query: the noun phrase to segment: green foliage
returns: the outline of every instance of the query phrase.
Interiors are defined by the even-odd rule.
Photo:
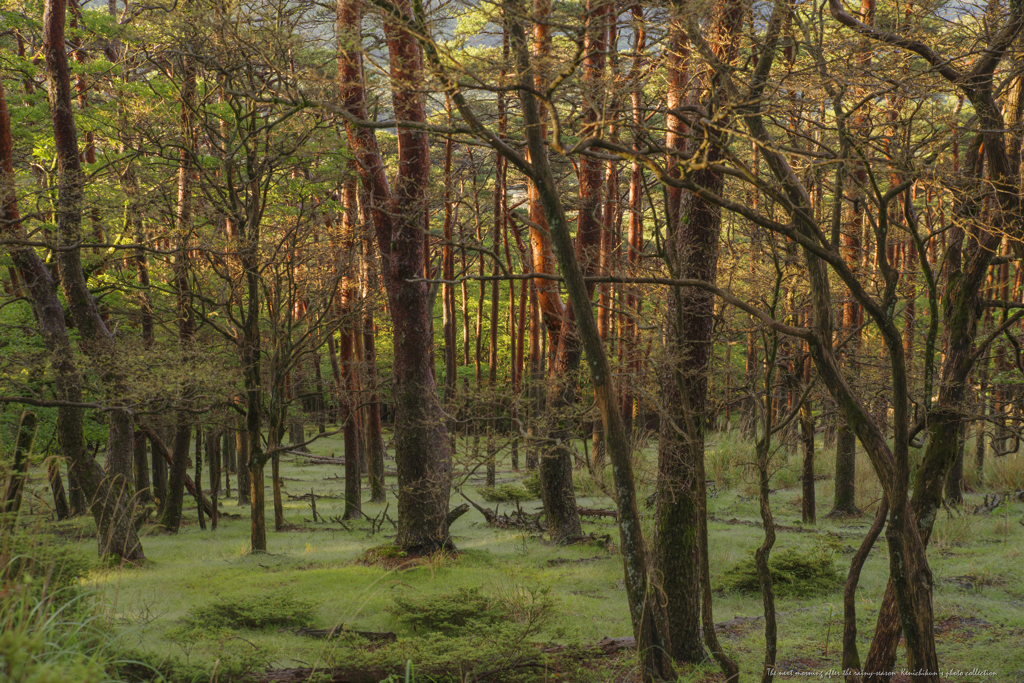
[[[206,655],[216,661],[216,680],[225,683],[238,680],[249,680],[252,672],[265,669],[271,661],[268,650],[230,631],[202,626],[182,625],[171,629],[166,634],[167,640],[175,645],[181,651],[168,656],[158,656],[150,652],[140,652],[136,656],[143,666],[159,672],[168,683],[189,683],[211,680],[210,666],[198,655]]]
[[[416,631],[429,631],[452,635],[469,632],[478,632],[502,623],[528,624],[532,632],[549,618],[554,603],[546,589],[535,589],[512,585],[501,588],[489,595],[476,588],[461,588],[453,592],[430,595],[416,598],[396,597],[395,604],[388,610],[398,619],[408,624]]]
[[[396,545],[392,544],[387,544],[366,549],[362,557],[362,562],[369,564],[375,564],[382,561],[395,560],[400,560],[407,556],[406,552]]]
[[[396,597],[394,606],[390,608],[391,613],[399,619],[409,624],[414,630],[437,631],[451,635],[469,628],[492,625],[503,620],[506,614],[492,599],[485,595],[477,588],[461,588],[453,593],[447,593],[415,598]]]
[[[32,537],[20,534],[4,534],[0,542],[0,680],[16,683],[64,683],[69,680],[84,683],[105,683],[120,680],[117,669],[126,662],[118,657],[116,639],[93,594],[79,589],[78,580],[93,564],[78,549],[42,535]]]
[[[0,558],[3,562],[2,575],[4,580],[31,587],[30,593],[40,598],[44,592],[51,594],[60,591],[76,592],[79,577],[83,577],[98,566],[97,559],[79,546],[63,542],[55,536],[44,534],[30,534],[22,531],[5,534],[0,542]]]
[[[311,625],[315,605],[311,602],[299,598],[289,591],[281,591],[232,599],[220,598],[208,604],[191,609],[182,622],[183,626],[204,630],[212,628],[245,629],[264,629],[270,627],[302,627]]]
[[[832,553],[823,546],[809,551],[801,551],[795,548],[787,548],[772,555],[769,560],[769,567],[773,581],[774,592],[779,597],[792,597],[818,595],[832,591],[838,587],[842,578],[836,567]],[[760,584],[752,552],[750,556],[738,562],[723,574],[718,585],[719,589],[744,593],[760,593]]]
[[[536,666],[540,656],[530,642],[553,617],[554,602],[547,590],[529,588],[517,583],[501,584],[487,594],[478,588],[464,588],[451,592],[415,598],[396,598],[391,613],[417,630],[417,635],[371,650],[361,646],[339,647],[331,657],[331,665],[381,671],[386,680],[398,683],[414,680],[411,662],[415,662],[416,679],[427,681],[453,681],[474,680],[485,671],[489,680],[516,682],[542,680],[542,667]]]
[[[536,499],[538,495],[521,485],[511,484],[502,484],[494,487],[483,487],[478,490],[479,495],[486,501],[491,502],[523,502]]]
[[[525,489],[528,492],[535,498],[540,498],[540,485],[539,470],[534,470],[529,476],[522,480],[521,484]]]

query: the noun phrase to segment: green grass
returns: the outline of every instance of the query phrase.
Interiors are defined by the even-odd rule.
[[[374,534],[368,521],[351,523],[348,532],[335,523],[313,523],[308,500],[285,500],[285,518],[293,530],[268,534],[269,554],[249,555],[248,508],[239,508],[231,498],[221,509],[242,518],[223,518],[217,532],[199,531],[191,504],[179,535],[147,534],[143,540],[149,563],[137,569],[94,568],[83,584],[103,598],[104,616],[114,626],[120,645],[158,666],[172,661],[182,680],[208,680],[216,667],[221,682],[246,666],[280,668],[319,666],[367,660],[368,643],[348,638],[325,641],[295,634],[288,624],[247,630],[220,626],[203,635],[182,626],[203,609],[266,596],[293,596],[312,627],[396,632],[400,643],[376,651],[402,680],[407,658],[415,665],[454,661],[474,648],[501,646],[462,634],[448,644],[395,614],[395,607],[473,591],[490,598],[541,591],[551,604],[549,616],[529,636],[531,642],[581,645],[631,634],[620,555],[593,543],[559,548],[528,532],[490,528],[475,509],[460,518],[451,531],[460,554],[421,558],[395,567],[360,563],[367,550],[392,542],[395,533],[388,521]],[[997,679],[960,677],[956,680],[1024,680],[1024,562],[1023,503],[1012,503],[993,515],[940,515],[929,557],[935,578],[934,608],[940,664],[951,669],[985,668],[999,673]],[[731,477],[710,499],[710,565],[715,576],[747,559],[762,540],[756,501],[744,487],[744,461],[753,451],[732,435],[714,440],[707,457]],[[839,668],[842,604],[839,588],[821,595],[779,597],[779,660],[815,669]],[[858,520],[823,521],[808,533],[780,530],[774,553],[830,547],[842,576],[871,519],[869,514]],[[341,513],[344,482],[341,465],[314,465],[289,455],[281,464],[285,492],[296,496],[316,491],[318,514],[328,518]],[[886,582],[889,558],[882,538],[866,563],[857,597],[860,647],[865,654]],[[763,653],[762,621],[735,621],[720,637],[747,676],[759,671]],[[800,528],[800,484],[776,473],[772,503],[778,525]],[[736,591],[715,594],[716,622],[761,615],[760,596]],[[602,667],[547,675],[546,680],[631,680],[621,659]],[[482,467],[465,482],[462,490],[479,504],[511,512],[515,503],[484,503]],[[656,448],[652,443],[641,456],[640,493],[650,493]],[[583,531],[619,537],[613,519],[587,520]],[[613,507],[597,486],[578,487],[595,495],[579,500],[584,507]],[[830,510],[831,481],[817,483],[818,518]],[[343,452],[340,437],[314,443],[312,452],[323,455]],[[499,462],[498,484],[516,483],[526,476]],[[798,457],[781,451],[774,456],[777,473],[798,466]],[[874,485],[862,479],[858,503],[871,513]],[[80,520],[56,525],[65,534],[90,531],[91,522]],[[710,662],[695,671],[683,670],[684,680],[698,680],[717,669]],[[369,517],[381,516],[386,504],[363,504]],[[527,513],[540,510],[539,500],[519,502]],[[388,516],[396,517],[394,490],[388,497]],[[830,454],[822,456],[817,472],[828,472]],[[86,536],[79,544],[91,553],[95,542]],[[968,506],[980,501],[981,493],[968,493]],[[578,470],[581,484],[591,474]],[[463,500],[453,491],[453,506]]]

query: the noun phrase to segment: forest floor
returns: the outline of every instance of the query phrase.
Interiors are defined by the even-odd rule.
[[[392,489],[385,504],[362,504],[368,519],[353,522],[313,521],[310,493],[315,493],[318,521],[342,515],[343,467],[288,454],[282,461],[287,529],[274,533],[272,499],[268,488],[268,554],[250,555],[248,508],[223,500],[218,531],[200,531],[193,501],[178,535],[149,531],[143,540],[148,561],[143,567],[94,570],[83,581],[103,598],[123,651],[182,680],[237,680],[246,671],[263,680],[307,680],[311,668],[333,672],[320,680],[375,682],[395,673],[404,681],[406,662],[411,661],[417,682],[429,680],[429,672],[453,671],[455,680],[638,681],[630,651],[593,648],[603,639],[631,635],[614,517],[586,517],[583,530],[595,539],[565,548],[553,545],[534,529],[494,528],[476,508],[459,518],[451,530],[458,552],[411,560],[367,551],[393,541],[396,504]],[[1024,681],[1024,503],[1011,502],[988,514],[970,514],[984,494],[969,492],[963,512],[941,512],[928,554],[934,577],[934,611],[939,662],[949,681]],[[781,462],[771,503],[779,530],[774,555],[788,548],[832,556],[842,577],[870,521],[878,486],[862,485],[857,502],[870,512],[857,519],[828,520],[831,481],[817,481],[817,526],[801,525],[797,457]],[[840,585],[822,594],[778,598],[778,678],[800,680],[840,668],[842,597]],[[755,499],[741,464],[727,462],[745,450],[742,443],[727,439],[709,452],[709,476],[719,479],[709,499],[710,563],[717,586],[724,571],[750,555],[763,538]],[[739,662],[744,678],[759,678],[764,646],[761,595],[718,589],[713,607],[722,645]],[[860,652],[865,656],[887,577],[888,554],[882,537],[864,567],[857,599]],[[577,472],[581,508],[612,509],[613,505],[585,470]],[[515,512],[516,503],[485,503],[480,493],[483,467],[462,482],[461,490],[478,504],[503,513]],[[92,549],[91,522],[81,519],[56,525],[59,534]],[[722,680],[711,660],[679,671],[683,681]],[[350,633],[328,639],[295,632],[299,626],[381,633],[371,641]],[[311,448],[316,455],[341,457],[341,437],[319,440]],[[253,630],[221,618],[229,612],[273,624]],[[640,480],[650,479],[655,448],[648,447],[640,464]],[[516,482],[526,476],[499,465],[498,483]],[[522,502],[523,512],[539,511],[539,500]],[[465,501],[453,490],[452,507]],[[830,471],[824,457],[816,471]]]

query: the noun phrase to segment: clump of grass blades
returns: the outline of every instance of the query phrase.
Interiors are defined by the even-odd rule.
[[[79,589],[77,578],[94,565],[73,548],[41,536],[5,533],[0,541],[0,668],[3,680],[15,683],[43,683],[71,681],[86,683],[105,683],[122,680],[119,669],[137,664],[119,657],[118,644],[108,621],[93,593]]]

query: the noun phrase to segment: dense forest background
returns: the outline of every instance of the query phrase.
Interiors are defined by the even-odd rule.
[[[992,644],[1020,637],[1020,618],[985,621],[962,599],[949,614],[942,582],[1001,591],[992,605],[1021,606],[1024,578],[1013,562],[1024,495],[1021,224],[1024,7],[1018,3],[670,2],[428,2],[417,0],[183,0],[173,3],[6,0],[0,11],[0,348],[5,634],[0,667],[11,680],[94,677],[371,681],[404,675],[451,680],[548,680],[552,667],[573,680],[722,680],[833,668],[850,681],[891,679],[901,669],[935,682],[996,661],[1006,681],[1024,677],[1020,655],[995,646],[984,661],[960,662],[941,636],[954,626],[987,628]],[[107,623],[108,573],[127,586],[198,551],[195,525],[256,568],[317,528],[356,544],[325,561],[373,567],[384,577],[411,568],[450,573],[457,592],[390,607],[407,631],[341,629],[345,614],[310,620],[318,603],[270,585],[218,603],[211,588],[173,631],[127,607],[119,614],[143,634],[131,664],[90,623]],[[572,632],[549,624],[563,587],[536,577],[481,592],[488,561],[471,549],[483,527],[559,566],[614,557],[618,635],[593,646],[614,664],[530,643]],[[370,657],[261,674],[279,655],[190,664],[193,648],[230,648],[212,635],[283,625]],[[824,620],[790,609],[802,597],[828,609],[824,655],[780,636],[779,620],[816,633]],[[755,615],[715,624],[714,601],[742,595]],[[151,658],[161,637],[180,645],[186,663]],[[266,634],[252,648],[289,650]],[[598,545],[597,558],[557,555]],[[89,537],[103,564],[78,552]],[[793,545],[782,536],[804,534],[818,544]],[[181,564],[160,581],[199,571]],[[748,646],[727,639],[753,628]]]

